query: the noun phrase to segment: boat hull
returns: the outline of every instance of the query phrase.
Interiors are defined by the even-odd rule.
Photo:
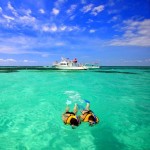
[[[87,70],[89,68],[82,66],[84,67],[78,67],[74,66],[68,67],[70,66],[53,66],[53,68],[61,70]]]
[[[86,67],[89,69],[99,69],[101,67]]]

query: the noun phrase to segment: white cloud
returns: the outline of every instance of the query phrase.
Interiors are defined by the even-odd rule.
[[[95,16],[99,13],[104,10],[104,5],[100,5],[98,6],[93,8],[91,14],[95,15]]]
[[[59,10],[55,8],[52,9],[52,14],[57,15],[59,14]]]
[[[55,7],[60,8],[61,7],[63,3],[65,3],[66,0],[58,0],[54,3]]]
[[[59,29],[59,31],[76,31],[81,29],[77,26],[60,26]]]
[[[91,23],[94,22],[92,19],[88,19],[87,23]]]
[[[91,12],[91,14],[96,16],[97,14],[104,10],[104,5],[100,5],[96,7],[94,7],[94,4],[89,4],[85,6],[80,10],[84,13]]]
[[[31,15],[32,11],[29,9],[28,8],[25,12],[26,15],[29,16]]]
[[[45,14],[45,13],[44,9],[39,9],[39,11],[41,14]]]
[[[3,11],[1,7],[0,8],[0,13],[2,13],[2,11]]]
[[[8,21],[15,20],[15,18],[10,16],[4,15],[5,14],[1,15]]]
[[[8,58],[10,59],[0,59],[0,62],[18,62],[14,59]]]
[[[68,26],[67,29],[67,31],[74,31],[77,30],[75,31],[80,30],[78,26]]]
[[[75,20],[73,19],[77,16],[74,15],[70,17],[70,20]]]
[[[77,7],[77,5],[71,5],[69,9],[67,11],[68,14],[70,14],[74,12]]]
[[[55,25],[50,26],[46,25],[45,24],[42,28],[42,31],[47,32],[56,32],[57,30],[57,26]]]
[[[14,16],[18,16],[17,12],[11,4],[12,3],[8,2],[8,9],[12,11],[12,14],[14,14]]]
[[[14,9],[11,4],[12,3],[8,2],[8,7],[10,10],[14,10]]]
[[[20,9],[20,14],[21,14],[23,15],[19,15],[15,9],[14,9],[10,3],[9,1],[8,5],[8,9],[12,11],[13,14],[11,15],[3,14],[5,13],[1,12],[2,17],[0,18],[0,22],[4,29],[5,28],[14,29],[18,28],[17,29],[21,28],[25,26],[32,27],[32,29],[36,29],[37,31],[37,26],[39,26],[38,22],[37,24],[37,19],[35,17],[31,16],[32,11],[30,9],[24,10],[26,9]]]
[[[109,21],[108,19],[108,23],[114,22],[120,19],[120,16],[113,16]]]
[[[32,10],[28,9],[24,9],[20,8],[20,10],[18,7],[19,12],[18,15],[14,16],[13,14],[9,15],[5,14],[1,11],[0,23],[3,28],[12,29],[15,31],[16,28],[19,31],[20,28],[23,31],[25,27],[25,29],[30,28],[30,30],[42,32],[42,31],[47,32],[52,32],[75,31],[80,30],[80,28],[76,26],[57,25],[56,25],[52,23],[53,18],[54,20],[53,15],[51,20],[46,19],[45,21],[40,20],[40,19],[33,16],[32,14]],[[54,15],[58,15],[59,13],[59,9],[55,8],[53,8],[52,12]],[[12,6],[10,2],[8,4],[9,10],[17,12]],[[75,10],[77,6],[75,5],[71,5],[70,9],[70,13]],[[44,13],[46,12],[42,9],[39,9],[40,13]],[[74,19],[75,16],[70,16],[69,20],[70,19]],[[62,3],[65,1],[59,1],[58,2]]]
[[[38,61],[30,60],[18,60],[10,58],[6,59],[0,58],[0,63],[9,63],[13,62],[12,63],[19,62],[30,63],[34,63]]]
[[[19,17],[19,18],[21,22],[22,23],[27,24],[31,23],[35,23],[35,19],[36,21],[35,17],[29,16],[23,16]]]
[[[42,28],[42,31],[47,32],[51,31],[50,30],[50,28],[46,25],[45,24]]]
[[[20,9],[19,11],[21,12],[19,13],[26,16],[31,16],[32,12],[32,10],[30,9]],[[22,15],[20,15],[20,16],[21,16]]]
[[[92,29],[88,31],[91,33],[93,33],[97,30]]]
[[[92,10],[92,9],[94,5],[92,4],[90,4],[85,6],[80,10],[85,13],[86,13]]]
[[[57,30],[57,26],[55,25],[54,25],[50,27],[50,30],[54,32],[58,31]]]
[[[122,27],[120,27],[121,31],[123,31],[123,35],[118,38],[113,39],[110,43],[110,45],[119,46],[150,46],[150,19],[146,19],[142,21],[136,21],[130,20],[124,21]]]
[[[34,63],[38,61],[30,60],[23,60],[23,62],[28,63]]]
[[[61,26],[60,29],[61,31],[65,31],[67,28],[67,26]]]
[[[26,65],[31,64],[29,65],[33,64],[31,65],[35,64],[34,65],[38,62],[37,61],[31,60],[18,60],[10,58],[6,59],[0,58],[0,65],[5,66],[10,66],[19,65],[23,66],[21,65]]]
[[[69,32],[74,31],[78,31],[81,29],[77,26],[68,26],[64,25],[60,26],[56,26],[55,24],[51,26],[47,25],[43,25],[42,27],[42,31],[47,32]]]

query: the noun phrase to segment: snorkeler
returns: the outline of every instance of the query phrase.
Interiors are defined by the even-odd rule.
[[[85,110],[83,110],[81,111],[82,115],[81,113],[80,118],[83,122],[89,122],[89,125],[92,126],[95,124],[97,124],[99,121],[98,116],[97,118],[91,109],[90,111],[90,103],[87,103]]]
[[[67,105],[65,113],[63,113],[62,118],[63,122],[66,124],[67,124],[71,125],[74,130],[75,126],[79,126],[80,122],[80,119],[76,116],[78,109],[77,108],[77,104],[75,104],[74,108],[74,112],[69,112],[69,108],[70,109],[68,105]]]

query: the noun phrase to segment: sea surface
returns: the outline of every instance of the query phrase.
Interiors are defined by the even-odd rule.
[[[98,70],[76,71],[63,71],[39,69],[6,69],[1,68],[0,73],[0,150],[80,150],[150,150],[150,67],[103,67]],[[75,103],[79,105],[78,115],[80,115],[81,108],[86,106],[85,100],[90,100],[90,109],[100,118],[100,123],[92,127],[89,126],[88,123],[83,123],[75,129],[73,129],[68,125],[64,125],[61,118],[62,114],[65,110],[67,100],[71,102],[70,107],[70,111],[72,111]]]

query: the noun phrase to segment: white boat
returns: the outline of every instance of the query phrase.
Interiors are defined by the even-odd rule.
[[[88,68],[89,69],[99,69],[101,67],[96,63],[94,64],[85,64],[84,66]]]
[[[55,61],[57,62],[53,63],[52,68],[56,69],[65,70],[86,70],[89,69],[85,66],[81,64],[77,63],[77,59],[75,58],[74,60],[70,60],[65,58],[61,58],[61,61],[59,62]]]

